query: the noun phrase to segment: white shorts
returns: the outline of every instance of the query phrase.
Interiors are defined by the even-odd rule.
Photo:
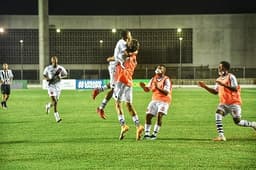
[[[158,101],[151,101],[148,106],[147,109],[146,114],[151,114],[155,116],[158,115],[156,114],[160,112],[163,113],[165,115],[167,115],[168,114],[169,104],[164,102]]]
[[[112,64],[111,63],[108,67],[109,74],[110,80],[110,87],[113,88],[114,88],[115,84],[115,74],[116,66]]]
[[[218,105],[217,109],[222,111],[224,112],[224,116],[225,116],[230,113],[231,114],[233,118],[241,118],[241,106],[239,105],[234,104],[230,105],[225,105],[222,104]]]
[[[51,96],[55,96],[58,101],[59,98],[61,93],[61,89],[59,85],[49,85],[48,88],[48,94],[51,98]]]
[[[125,102],[132,103],[132,87],[130,87],[124,84],[125,83],[117,82],[115,86],[113,94],[113,98],[117,101],[121,101]]]

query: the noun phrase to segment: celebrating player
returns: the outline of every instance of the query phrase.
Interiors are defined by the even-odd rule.
[[[3,109],[7,109],[8,108],[7,105],[7,101],[9,98],[11,92],[11,88],[10,85],[12,82],[14,76],[13,75],[12,71],[9,68],[8,70],[8,65],[9,64],[5,63],[3,65],[3,70],[0,70],[0,80],[1,88],[2,98],[1,105]]]
[[[226,139],[224,135],[224,132],[222,122],[223,117],[230,113],[233,118],[234,123],[239,126],[248,127],[252,127],[255,131],[256,129],[256,122],[252,122],[245,120],[241,120],[241,106],[242,102],[240,94],[240,86],[238,85],[236,77],[233,74],[229,73],[230,65],[227,61],[221,61],[218,68],[219,76],[219,78],[217,78],[215,87],[213,88],[208,87],[204,82],[200,81],[199,82],[199,86],[205,89],[209,92],[213,94],[218,94],[219,96],[219,104],[215,115],[217,132],[218,132],[218,137],[217,137],[212,140],[217,141],[226,141]]]
[[[157,138],[157,135],[162,125],[162,118],[163,116],[168,114],[169,105],[170,105],[172,98],[172,86],[171,81],[169,77],[165,75],[166,71],[166,67],[163,65],[158,65],[155,71],[155,76],[151,78],[151,79],[147,85],[147,87],[144,82],[140,82],[140,85],[146,93],[147,92],[152,91],[152,99],[151,101],[148,105],[146,114],[145,131],[144,139],[149,139],[153,140]],[[150,135],[151,127],[151,121],[153,117],[157,117],[157,121],[156,121],[152,135]]]
[[[114,50],[114,56],[106,58],[109,63],[108,69],[110,78],[110,84],[108,84],[100,88],[95,88],[92,93],[93,100],[94,99],[95,99],[97,95],[107,89],[110,89],[102,101],[100,105],[97,109],[97,112],[101,118],[106,119],[106,115],[105,114],[104,109],[110,99],[111,99],[113,92],[115,84],[115,80],[118,75],[117,74],[119,69],[120,68],[116,66],[119,65],[123,68],[124,68],[123,64],[127,55],[128,55],[126,50],[127,48],[127,46],[131,40],[132,39],[131,32],[127,30],[123,30],[122,32],[121,30],[121,38],[117,43]]]
[[[129,127],[126,125],[125,118],[121,102],[125,102],[128,110],[130,114],[131,115],[137,129],[136,134],[136,140],[140,140],[142,134],[144,130],[144,127],[140,124],[138,116],[132,104],[132,84],[133,86],[132,78],[135,69],[137,65],[137,61],[136,58],[137,52],[139,49],[139,43],[137,40],[133,39],[128,46],[127,50],[131,55],[125,60],[124,65],[125,69],[120,69],[120,72],[118,73],[117,82],[115,86],[113,96],[116,101],[115,103],[116,107],[116,110],[118,114],[118,118],[121,126],[121,130],[119,138],[121,141],[124,137],[126,132],[128,131]]]
[[[61,93],[61,89],[60,84],[61,79],[67,77],[67,72],[65,68],[59,65],[58,64],[58,59],[56,56],[52,56],[54,57],[51,57],[51,65],[47,66],[44,70],[43,75],[45,80],[46,79],[48,82],[48,95],[50,96],[51,100],[51,102],[46,104],[46,113],[50,113],[50,109],[53,105],[54,109],[54,114],[56,122],[58,123],[63,119],[61,119],[57,109],[57,104]]]

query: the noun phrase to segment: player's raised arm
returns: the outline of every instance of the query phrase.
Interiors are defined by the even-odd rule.
[[[213,94],[218,94],[218,91],[216,90],[217,89],[211,88],[204,83],[203,81],[199,81],[198,84],[199,86],[205,89],[209,92]]]

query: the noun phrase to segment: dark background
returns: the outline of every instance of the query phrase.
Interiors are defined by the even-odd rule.
[[[124,0],[126,1],[121,0],[117,1],[118,0],[49,0],[49,15],[147,15],[190,14],[211,14],[246,13],[256,13],[256,6],[254,0],[189,0]],[[38,6],[37,4],[38,0],[0,0],[0,14],[6,14],[29,15],[38,15]]]

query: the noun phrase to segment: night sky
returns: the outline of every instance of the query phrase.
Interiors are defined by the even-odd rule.
[[[145,15],[184,14],[214,14],[249,13],[256,13],[256,6],[254,0],[187,0],[124,0],[126,1],[118,0],[120,1],[114,0],[49,0],[49,15]],[[37,0],[0,0],[0,14],[34,15],[38,15],[38,9]]]

